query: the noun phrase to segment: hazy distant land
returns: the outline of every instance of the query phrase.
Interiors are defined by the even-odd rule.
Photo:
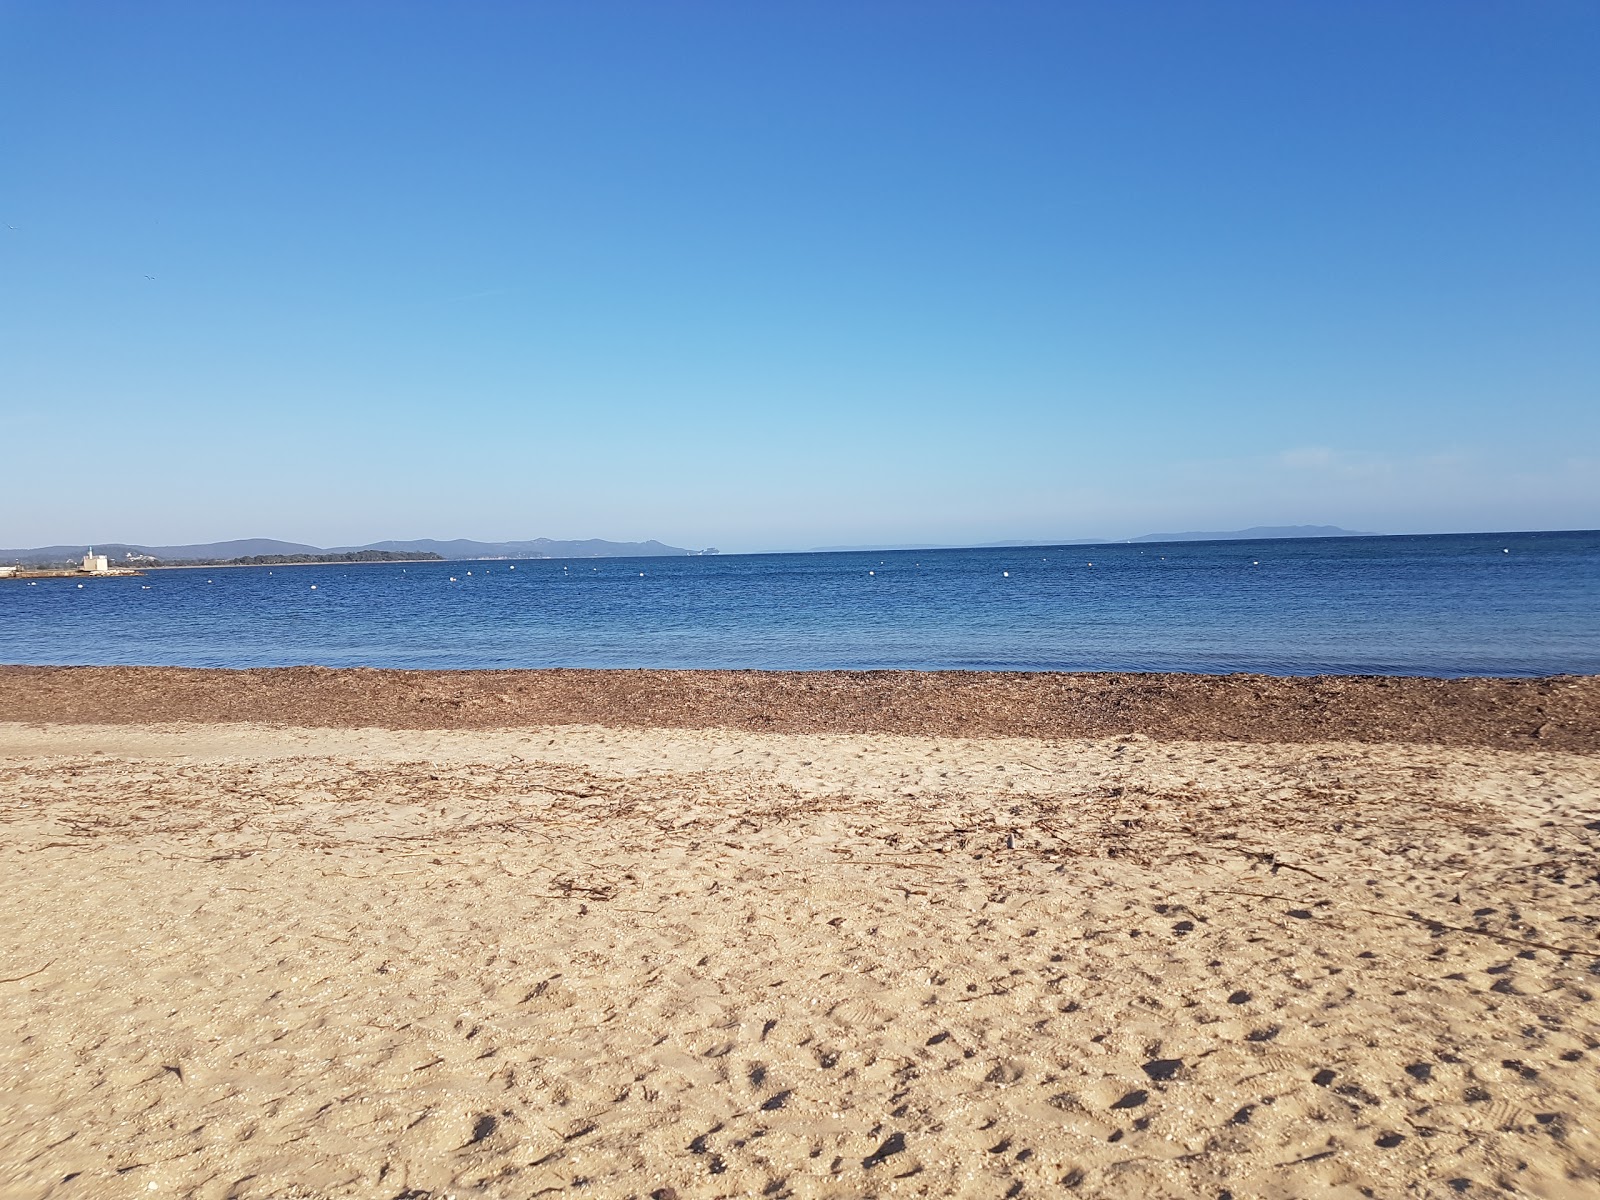
[[[383,541],[366,545],[325,548],[264,538],[252,538],[202,544],[161,546],[121,543],[93,543],[95,551],[106,555],[114,565],[240,564],[247,565],[340,561],[395,561],[403,559],[519,559],[658,556],[684,556],[717,551],[693,551],[652,540],[641,542],[615,542],[598,539],[563,541],[542,538],[525,541],[483,542],[464,539],[448,540]],[[31,564],[68,563],[81,558],[89,543],[0,550],[0,562]]]

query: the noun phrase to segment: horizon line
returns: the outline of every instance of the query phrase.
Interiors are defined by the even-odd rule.
[[[668,545],[654,538],[637,541],[615,541],[603,538],[551,538],[507,539],[500,543],[482,542],[486,545],[544,541],[554,544],[596,542],[619,547],[658,545],[670,552],[665,554],[592,553],[527,556],[524,562],[568,558],[620,558],[743,557],[769,555],[904,553],[973,550],[1056,549],[1222,542],[1285,541],[1337,541],[1341,540],[1483,536],[1529,536],[1600,533],[1600,528],[1518,529],[1386,533],[1354,531],[1328,534],[1265,533],[1257,536],[1241,536],[1249,531],[1184,531],[1180,533],[1101,539],[1025,540],[979,543],[903,543],[723,551],[711,546],[699,551]],[[270,538],[238,538],[206,543],[190,543],[187,548],[200,549],[237,542],[265,541],[306,548],[315,553],[348,553],[377,548],[377,542],[361,546],[322,547]],[[24,555],[84,546],[160,549],[147,543],[100,541],[14,549],[0,554]],[[420,561],[513,561],[517,554],[470,554]],[[473,542],[479,539],[463,538],[447,539],[421,538],[417,539],[382,539],[388,542]]]

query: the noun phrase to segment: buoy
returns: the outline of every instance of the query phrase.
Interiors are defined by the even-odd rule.
[[[875,571],[871,570],[869,570],[869,576],[875,576]]]
[[[81,589],[85,586],[81,583],[77,583],[77,588]]]
[[[457,581],[456,577],[449,577],[449,581],[451,582],[455,582]]]
[[[645,577],[645,573],[640,571],[639,576],[640,577]]]
[[[1003,575],[1004,577],[1009,578],[1009,572],[1004,570]]]
[[[314,585],[310,585],[310,590],[317,590],[317,585],[313,584]]]

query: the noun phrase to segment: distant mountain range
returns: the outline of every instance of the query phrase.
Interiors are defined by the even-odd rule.
[[[1133,542],[1153,542],[1274,539],[1367,536],[1381,536],[1370,532],[1349,530],[1334,526],[1314,525],[1293,526],[1260,526],[1234,531],[1195,531],[1175,533],[1149,534],[1129,539]]]
[[[377,542],[368,545],[327,548],[270,539],[254,538],[193,545],[165,546],[117,543],[94,543],[94,550],[115,562],[128,560],[129,556],[152,558],[165,562],[222,562],[249,556],[270,555],[312,555],[372,550],[399,553],[432,553],[451,560],[498,558],[555,558],[684,556],[699,552],[665,545],[655,540],[640,542],[615,542],[598,539],[560,541],[544,538],[525,541],[481,542],[462,539],[443,541],[428,539]],[[50,563],[77,560],[90,547],[86,544],[0,550],[0,562]]]

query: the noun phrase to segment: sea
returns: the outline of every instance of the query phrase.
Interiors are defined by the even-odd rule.
[[[127,578],[0,580],[0,662],[20,664],[136,664],[243,668],[309,664],[395,668],[666,668],[1249,672],[1285,675],[1348,673],[1432,676],[1531,676],[1600,672],[1600,531],[769,554],[162,569]]]

